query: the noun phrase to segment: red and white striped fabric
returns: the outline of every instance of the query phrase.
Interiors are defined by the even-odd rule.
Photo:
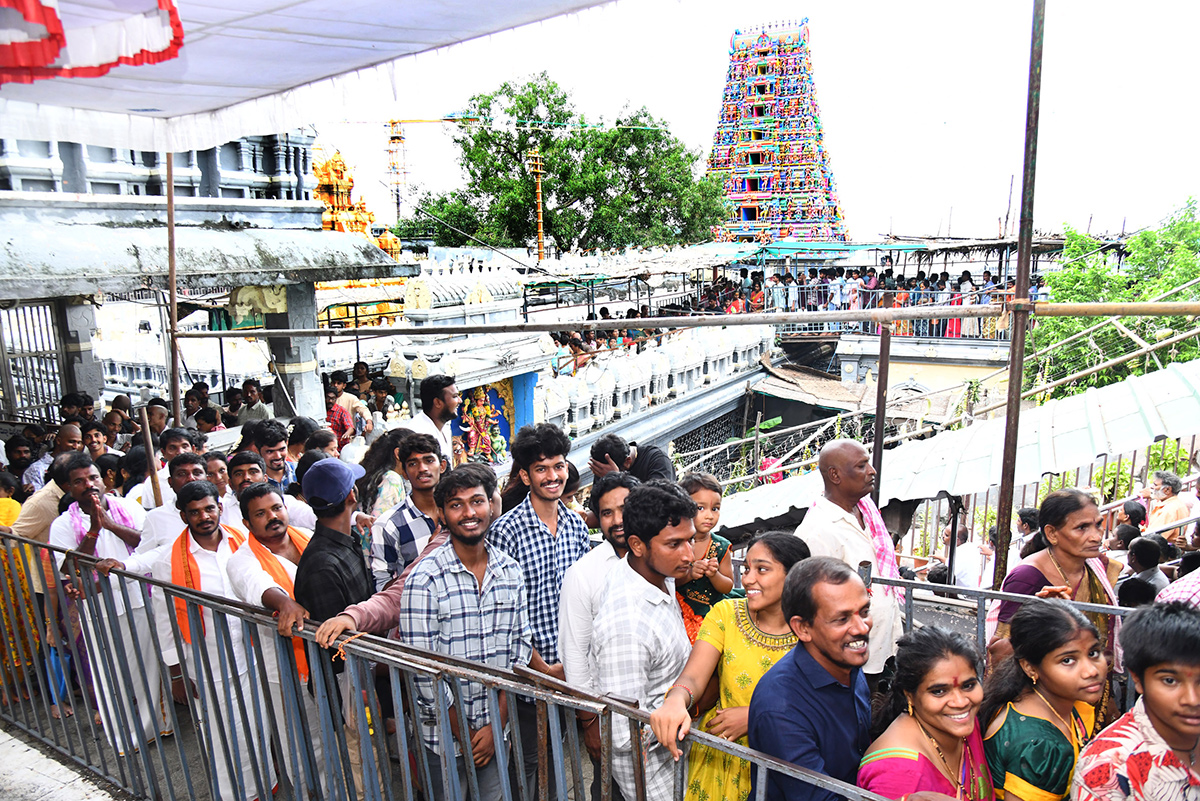
[[[177,57],[185,34],[173,0],[119,0],[107,15],[64,25],[57,0],[0,0],[0,8],[17,12],[0,16],[8,23],[0,29],[0,83],[31,83],[37,80],[59,77],[100,77],[119,64],[133,65],[155,64]]]

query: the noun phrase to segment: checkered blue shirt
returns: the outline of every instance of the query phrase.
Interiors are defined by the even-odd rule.
[[[580,516],[559,500],[557,533],[552,537],[548,528],[537,516],[531,502],[531,496],[527,496],[522,502],[493,523],[488,536],[491,543],[504,551],[519,563],[524,573],[524,580],[533,647],[548,664],[558,663],[559,603],[563,577],[568,567],[589,552],[591,547],[586,525]]]
[[[404,642],[420,648],[507,669],[528,663],[531,656],[530,631],[524,603],[524,583],[519,565],[499,548],[489,547],[487,566],[481,588],[472,572],[465,567],[454,550],[452,540],[448,540],[418,563],[408,578],[402,595],[398,637]],[[436,703],[432,678],[415,678],[422,739],[429,748],[440,754]],[[480,683],[466,682],[461,686],[468,727],[474,730],[490,723],[486,688]],[[440,690],[448,703],[452,703],[449,687],[443,684]]]
[[[377,592],[381,592],[388,582],[400,575],[407,566],[416,560],[420,552],[437,527],[436,522],[424,514],[416,505],[411,497],[407,497],[371,527],[371,554],[370,565]]]

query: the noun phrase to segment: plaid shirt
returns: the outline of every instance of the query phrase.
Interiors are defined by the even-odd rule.
[[[548,528],[537,516],[531,502],[531,496],[527,496],[522,502],[493,523],[488,536],[490,542],[516,560],[523,570],[528,613],[532,632],[532,642],[539,655],[549,664],[558,663],[559,608],[562,580],[567,568],[590,551],[591,546],[586,525],[581,517],[559,500],[556,537],[551,535]]]
[[[1184,601],[1200,608],[1200,570],[1195,570],[1170,584],[1158,593],[1155,600],[1160,603],[1175,601]]]
[[[662,705],[666,692],[682,671],[691,653],[691,647],[676,598],[673,579],[666,579],[667,593],[659,590],[631,568],[626,560],[622,560],[608,572],[609,587],[598,607],[592,634],[592,650],[599,670],[594,691],[638,700],[640,709],[652,712]],[[674,764],[665,748],[658,744],[647,727],[640,745],[645,756],[646,800],[665,801],[672,797]],[[625,798],[635,798],[631,734],[628,725],[614,725],[612,774]]]
[[[334,404],[334,406],[327,410],[327,416],[326,421],[332,430],[338,438],[339,447],[349,442],[355,433],[354,425],[348,412],[338,404]]]
[[[348,606],[365,601],[373,594],[374,586],[356,539],[329,528],[319,521],[298,565],[294,583],[294,599],[305,608],[313,620],[323,621],[339,614]],[[338,675],[344,670],[345,660],[333,660],[333,672]],[[334,649],[325,649],[332,656]]]
[[[482,586],[459,559],[451,541],[447,541],[419,563],[408,577],[401,600],[399,634],[402,641],[416,647],[505,669],[528,663],[531,657],[530,630],[524,602],[524,584],[520,567],[511,557],[496,547],[488,548],[488,560]],[[429,748],[440,753],[433,679],[417,677],[415,681],[422,739]],[[467,726],[474,731],[490,723],[487,690],[481,683],[465,682],[461,687]],[[448,704],[452,702],[449,688],[444,684],[439,688]]]
[[[284,474],[281,480],[277,480],[267,475],[267,483],[276,489],[281,493],[285,492],[290,484],[296,481],[295,472],[295,464],[289,461],[285,461],[284,466]]]
[[[416,560],[417,556],[437,527],[436,522],[424,514],[409,497],[405,499],[371,527],[371,569],[377,591],[382,591],[385,585]]]

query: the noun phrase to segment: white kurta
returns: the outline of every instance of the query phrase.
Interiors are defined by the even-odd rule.
[[[202,681],[200,711],[207,724],[203,729],[214,736],[216,724],[225,731],[229,757],[240,774],[246,798],[254,799],[258,795],[254,777],[254,764],[268,772],[264,778],[268,794],[275,783],[270,757],[259,745],[251,682],[257,682],[257,676],[250,673],[243,640],[241,619],[231,616],[226,617],[234,662],[222,664],[211,608],[200,608],[204,631],[192,631],[193,642],[199,641],[206,651],[215,693],[211,693],[202,665],[195,663],[192,646],[182,642],[183,653],[177,652],[172,626],[176,610],[161,591],[151,595],[164,663],[170,667],[186,660],[189,675],[198,685]],[[228,577],[228,566],[234,552],[226,535],[215,552],[204,549],[188,534],[187,543],[198,570],[201,592],[230,599],[236,599]],[[212,743],[215,759],[211,768],[222,798],[237,798],[235,777],[229,771],[225,749],[219,736],[215,736]],[[153,578],[173,583],[171,560],[172,548],[168,548],[153,568]],[[242,725],[235,684],[240,686],[251,730],[246,732]],[[226,694],[233,699],[233,707],[228,706]],[[265,719],[265,708],[258,713]]]
[[[843,561],[856,571],[860,562],[871,562],[874,576],[880,573],[871,536],[859,523],[855,515],[844,510],[821,495],[815,500],[795,532],[809,547],[813,556],[829,556]],[[903,624],[898,601],[880,585],[871,592],[871,610],[872,625],[869,637],[869,658],[862,670],[870,675],[883,672],[885,660],[896,652],[896,641],[903,633]]]

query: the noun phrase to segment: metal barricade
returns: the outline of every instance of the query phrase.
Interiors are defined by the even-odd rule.
[[[421,787],[425,798],[583,801],[590,772],[600,771],[599,798],[609,800],[614,766],[632,767],[637,801],[646,798],[644,759],[658,759],[661,770],[665,752],[653,742],[648,713],[618,699],[588,695],[547,677],[459,660],[368,635],[342,639],[333,657],[314,643],[314,625],[299,633],[311,673],[307,683],[300,679],[292,638],[278,635],[274,619],[265,610],[115,569],[107,578],[94,573],[95,558],[0,534],[0,598],[7,646],[1,673],[10,698],[0,717],[85,769],[137,797],[163,799],[333,799],[337,801],[412,801]],[[685,797],[689,748],[699,744],[750,762],[759,773],[756,798],[766,798],[765,773],[776,772],[856,801],[883,801],[879,796],[694,729],[683,742],[684,756],[671,769],[673,800]],[[488,764],[477,766],[470,737],[455,738],[456,722],[466,720],[466,692],[484,689],[490,720],[509,720]],[[525,778],[523,746],[515,722],[517,696],[534,699],[539,723],[536,787]],[[601,751],[593,761],[584,746],[579,715],[600,719]],[[79,587],[70,586],[59,569],[45,570],[47,593],[35,594],[26,581],[45,561],[62,562]],[[460,745],[437,753],[424,745],[431,731],[440,742]],[[613,741],[618,731],[645,747],[619,748]],[[58,628],[64,620],[69,634],[46,643],[44,633]],[[55,687],[56,671],[47,669],[52,652],[67,685]],[[172,680],[168,655],[177,654],[179,678]],[[386,731],[385,707],[396,722],[394,734]]]
[[[905,633],[911,632],[916,624],[915,609],[915,592],[920,591],[936,594],[931,600],[936,603],[938,596],[948,598],[964,597],[975,604],[975,641],[981,656],[985,658],[988,644],[987,619],[990,605],[994,602],[1013,601],[1021,604],[1034,600],[1036,596],[950,585],[943,585],[911,580],[884,578],[872,575],[870,563],[861,563],[858,572],[869,588],[873,583],[896,587],[904,591],[901,603]],[[1127,673],[1112,673],[1113,689],[1123,688],[1121,693],[1114,693],[1122,712],[1126,711],[1136,698],[1133,688],[1132,677]],[[1097,613],[1122,618],[1135,610],[1131,608],[1073,601],[1066,601],[1082,613]]]

